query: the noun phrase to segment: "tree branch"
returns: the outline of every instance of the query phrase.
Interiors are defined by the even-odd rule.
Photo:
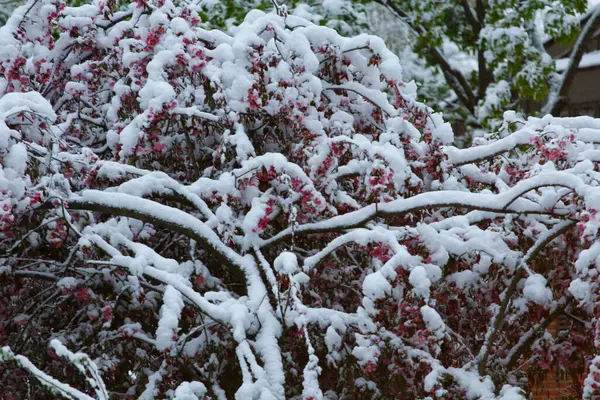
[[[554,115],[559,113],[568,103],[567,95],[573,81],[578,71],[580,62],[583,56],[585,48],[584,44],[592,35],[600,17],[600,3],[594,9],[579,35],[570,55],[569,63],[565,71],[563,72],[561,81],[550,94],[547,102],[541,110],[543,114],[550,114]]]
[[[546,210],[537,204],[528,200],[520,198],[515,199],[515,195],[525,193],[530,190],[550,186],[565,186],[568,179],[573,179],[572,175],[555,173],[556,182],[547,181],[545,176],[533,178],[525,181],[507,191],[497,195],[477,193],[470,193],[454,191],[434,192],[423,193],[406,199],[402,198],[386,203],[372,204],[355,211],[318,222],[305,224],[295,227],[294,232],[296,236],[301,235],[321,233],[339,232],[349,229],[363,227],[369,222],[377,218],[406,215],[424,210],[432,210],[440,208],[453,207],[469,210],[476,210],[504,214],[543,214],[561,217],[567,213]],[[262,249],[270,247],[286,239],[292,235],[292,229],[288,228],[261,243],[260,248]]]
[[[468,0],[458,0],[461,5],[465,13],[466,18],[468,22],[471,26],[474,32],[478,34],[481,29],[481,23],[478,19],[470,5],[469,6]]]
[[[440,49],[436,47],[429,47],[430,54],[435,59],[442,71],[448,83],[456,94],[460,102],[468,109],[470,113],[474,115],[477,101],[476,97],[470,85],[464,75],[453,67]],[[396,5],[391,3],[386,0],[374,0],[378,3],[386,7],[408,26],[412,29],[415,34],[421,36],[426,33],[426,28],[420,25],[411,22],[408,15]]]
[[[180,233],[187,237],[196,241],[201,248],[211,254],[217,262],[225,265],[236,283],[245,283],[244,267],[245,263],[241,256],[223,244],[216,234],[202,222],[186,212],[146,199],[122,193],[110,193],[94,190],[85,190],[80,197],[73,197],[68,200],[69,209],[94,211],[115,216],[122,216],[136,219]]]
[[[564,308],[560,307],[551,312],[549,316],[543,321],[533,327],[523,335],[521,339],[509,352],[508,356],[503,361],[509,371],[513,368],[523,353],[527,350],[531,348],[531,346],[540,333],[544,332],[553,321],[563,312]]]
[[[519,282],[523,276],[530,261],[536,258],[539,253],[545,248],[545,246],[569,229],[576,223],[573,221],[564,221],[554,226],[546,235],[542,235],[530,249],[524,257],[520,265],[513,276],[509,285],[504,293],[500,307],[488,332],[484,343],[478,356],[475,361],[475,365],[479,373],[482,377],[486,374],[488,357],[489,357],[491,347],[495,341],[496,337],[503,327],[505,314],[512,296],[516,290]]]
[[[484,50],[482,47],[482,43],[479,41],[480,33],[485,22],[486,14],[486,6],[482,0],[477,0],[475,5],[476,19],[478,21],[478,25],[474,29],[476,32],[476,41],[478,65],[478,98],[480,99],[484,98],[488,87],[493,81],[493,74],[489,69],[484,54]],[[468,0],[462,0],[468,7]]]

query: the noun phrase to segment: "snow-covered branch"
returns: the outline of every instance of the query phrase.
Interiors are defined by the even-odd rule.
[[[103,1],[69,7],[31,0],[0,29],[0,289],[0,344],[6,347],[0,381],[40,398],[48,387],[34,383],[24,388],[17,364],[67,398],[105,398],[119,394],[170,399],[427,398],[439,393],[454,398],[515,400],[527,398],[529,372],[520,363],[544,357],[564,364],[564,352],[579,350],[581,369],[596,355],[585,343],[599,342],[593,304],[597,303],[598,216],[600,208],[598,119],[531,118],[523,122],[509,111],[500,129],[464,149],[453,148],[453,130],[438,114],[416,100],[416,85],[403,82],[399,59],[375,36],[343,37],[334,30],[290,14],[253,11],[227,32],[204,29],[196,3],[164,1],[123,3],[118,11]],[[576,312],[582,321],[551,344],[546,328],[556,315]],[[485,21],[479,6],[467,2],[460,8],[474,23]],[[64,356],[80,374],[73,374],[55,359]],[[56,351],[48,354],[47,339]]]

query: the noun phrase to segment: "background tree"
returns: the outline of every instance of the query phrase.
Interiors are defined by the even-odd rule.
[[[16,10],[0,33],[0,350],[2,392],[17,398],[45,398],[48,389],[67,398],[283,399],[408,398],[525,399],[533,377],[555,367],[588,377],[573,382],[574,395],[588,399],[598,396],[600,359],[598,296],[599,122],[590,118],[522,120],[507,112],[499,130],[463,150],[452,146],[453,132],[440,115],[415,100],[415,86],[402,81],[398,58],[375,36],[361,35],[349,38],[297,16],[253,11],[227,32],[202,28],[197,4],[137,1],[120,7],[100,1],[76,7],[45,0],[32,0]],[[562,334],[552,338],[545,329],[561,315],[567,322]]]
[[[581,0],[567,1],[510,1],[462,0],[443,2],[435,1],[390,1],[382,0],[378,3],[387,7],[398,18],[410,27],[416,40],[414,50],[438,73],[444,77],[444,83],[463,110],[462,114],[484,124],[492,118],[498,118],[506,107],[522,111],[527,101],[541,102],[548,99],[544,112],[558,114],[565,103],[564,97],[583,52],[582,43],[593,33],[593,29],[580,29],[580,14],[586,11],[587,3]],[[550,39],[576,42],[572,64],[564,74],[556,72],[554,63],[544,48],[544,42]],[[592,11],[588,22],[590,27],[595,26],[598,15]],[[440,92],[434,91],[435,98]]]
[[[367,30],[369,26],[365,3],[351,0],[327,0],[323,1],[301,0],[278,1],[272,0],[225,0],[219,1],[203,0],[199,2],[203,21],[202,25],[207,28],[228,29],[242,22],[247,12],[253,9],[270,10],[274,7],[285,13],[289,13],[298,16],[318,25],[327,26],[343,33],[351,33],[355,34]]]

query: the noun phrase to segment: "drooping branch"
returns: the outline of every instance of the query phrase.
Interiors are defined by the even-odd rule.
[[[54,390],[59,394],[69,399],[88,400],[96,400],[88,395],[74,388],[69,385],[59,381],[44,372],[38,368],[25,356],[18,354],[14,354],[10,347],[4,347],[0,349],[0,362],[7,361],[14,361],[22,368],[30,373],[42,384]]]
[[[483,146],[472,147],[468,148],[459,148],[452,146],[446,146],[444,149],[449,162],[455,166],[461,166],[467,164],[475,163],[490,159],[500,154],[509,152],[523,145],[531,145],[531,140],[552,130],[551,126],[556,125],[566,129],[576,129],[575,118],[552,118],[552,120],[539,125],[543,126],[543,131],[539,132],[541,127],[532,130],[530,126],[524,126],[511,134]],[[600,141],[600,124],[595,123],[596,120],[590,119],[590,126],[586,129],[577,132],[576,139],[585,143],[596,144]],[[591,149],[581,153],[582,158],[594,161],[600,157],[598,150]]]
[[[222,324],[228,322],[228,313],[214,304],[210,302],[203,296],[187,285],[176,275],[149,265],[145,265],[142,273],[147,276],[165,285],[171,285],[183,296],[184,300],[195,307],[198,311],[217,323]],[[88,239],[109,255],[114,259],[110,261],[90,261],[90,264],[105,265],[109,265],[127,269],[129,268],[127,257],[123,256],[121,252],[98,235],[87,235]],[[164,289],[157,287],[150,287],[150,289],[163,293]]]
[[[524,181],[499,195],[456,191],[430,192],[420,194],[406,199],[402,198],[386,203],[372,204],[356,211],[335,217],[319,222],[305,224],[295,227],[294,234],[301,235],[332,232],[338,232],[355,228],[363,227],[369,222],[377,218],[385,218],[393,216],[405,215],[427,209],[431,210],[449,207],[461,208],[467,210],[476,210],[504,214],[545,214],[557,216],[563,216],[567,214],[567,210],[561,211],[557,210],[549,211],[535,203],[519,196],[529,191],[545,187],[561,186],[573,188],[578,187],[582,184],[572,174],[561,172],[538,176]],[[261,248],[270,247],[286,239],[292,235],[292,229],[288,228],[261,243]]]
[[[222,243],[219,237],[201,221],[181,210],[146,199],[122,193],[110,193],[94,190],[86,190],[79,196],[68,199],[69,208],[75,210],[87,210],[115,216],[122,216],[136,219],[180,233],[196,242],[199,246],[227,268],[236,283],[245,283],[244,267],[245,263],[242,257]]]

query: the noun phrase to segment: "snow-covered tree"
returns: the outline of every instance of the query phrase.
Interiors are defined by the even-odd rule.
[[[369,32],[381,36],[392,50],[402,57],[402,64],[407,70],[405,79],[418,81],[420,100],[440,111],[461,129],[497,128],[496,122],[501,119],[503,110],[513,109],[538,113],[537,107],[532,111],[530,105],[541,103],[542,114],[549,113],[556,115],[568,104],[567,93],[585,49],[585,41],[593,36],[599,16],[595,6],[588,10],[586,24],[581,25],[587,5],[586,0],[515,0],[505,1],[483,0],[370,0],[333,0],[318,2],[290,0],[281,2],[281,8],[318,24],[330,26],[346,33]],[[255,7],[265,9],[271,6],[273,0],[226,0],[222,2],[205,0],[200,2],[202,9],[216,11],[217,18],[207,18],[203,26],[225,28],[242,19],[246,11]],[[574,45],[566,71],[558,71],[554,62],[543,46],[549,39]]]
[[[44,398],[46,391],[72,399],[164,398],[311,399],[524,399],[534,377],[555,367],[588,377],[573,388],[586,398],[594,398],[599,387],[598,261],[600,121],[589,118],[521,120],[507,112],[501,130],[466,149],[453,148],[451,127],[427,107],[415,101],[415,86],[403,82],[398,58],[375,36],[361,35],[350,38],[296,16],[252,10],[230,33],[202,28],[195,3],[136,1],[122,8],[100,0],[73,8],[52,0],[31,0],[15,12],[0,32],[0,377],[1,392],[15,398]],[[554,338],[545,329],[560,316],[567,329]]]
[[[318,25],[327,26],[336,30],[341,33],[357,33],[368,30],[369,24],[364,2],[352,0],[327,0],[321,1],[301,0],[198,0],[199,11],[202,18],[200,26],[204,28],[213,28],[227,30],[237,25],[243,21],[248,11],[253,9],[266,10],[274,8],[282,15],[289,13]]]

